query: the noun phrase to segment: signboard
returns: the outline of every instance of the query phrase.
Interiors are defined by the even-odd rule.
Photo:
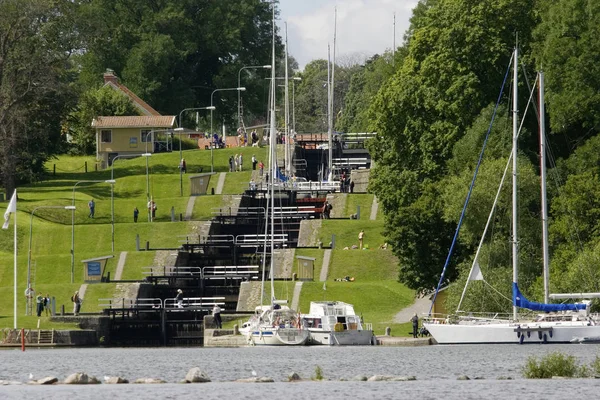
[[[95,276],[101,276],[102,274],[101,267],[101,263],[99,262],[88,262],[87,265],[87,273],[88,277]]]

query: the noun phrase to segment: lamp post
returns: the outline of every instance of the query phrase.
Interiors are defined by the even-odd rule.
[[[238,73],[238,88],[241,87],[241,74],[242,70],[249,69],[268,69],[270,70],[272,66],[270,65],[260,65],[258,66],[245,66],[240,69]],[[238,91],[238,127],[242,127],[241,120],[241,93],[242,92]]]
[[[179,127],[173,130],[179,132],[179,155],[180,161],[183,157],[182,156],[181,137],[181,134],[184,130],[182,123],[182,114],[187,111],[198,110],[212,110],[216,109],[212,105],[207,107],[187,108],[182,110],[179,114],[178,123]],[[180,196],[183,196],[183,183],[182,176],[183,172],[180,163]]]
[[[71,283],[74,283],[74,213],[76,208],[75,205],[75,191],[77,186],[81,183],[107,183],[111,184],[111,205],[113,204],[113,192],[112,187],[115,183],[115,181],[111,179],[112,180],[84,180],[76,182],[73,187],[72,204],[69,209],[72,210],[72,224],[71,247]],[[111,220],[113,221],[112,233],[113,235],[113,252],[114,250],[114,207],[111,206]]]
[[[295,81],[300,81],[303,79],[300,77],[293,77],[292,80],[292,89],[293,87],[292,94],[292,130],[294,134],[296,133],[296,129],[295,110]]]
[[[210,111],[211,109],[210,118],[211,123],[210,125],[211,129],[210,133],[212,138],[213,132],[213,112],[215,108],[213,105],[213,94],[219,91],[231,91],[235,90],[239,92],[241,91],[245,91],[247,89],[244,87],[239,87],[239,86],[236,88],[229,88],[215,89],[211,94],[211,100]],[[214,173],[214,168],[213,147],[215,147],[211,145],[211,173]]]
[[[39,206],[34,208],[31,213],[30,227],[29,236],[28,261],[27,282],[27,289],[29,289],[31,285],[31,257],[32,237],[32,233],[33,219],[35,211],[39,209],[57,209],[72,210],[74,213],[75,207],[73,204],[72,206]],[[28,303],[26,309],[26,315],[28,315],[30,297],[27,298]]]

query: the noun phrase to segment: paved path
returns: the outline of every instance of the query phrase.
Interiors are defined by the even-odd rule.
[[[120,254],[117,267],[115,273],[113,280],[121,280],[122,275],[126,260],[127,256],[127,253],[128,252],[124,251],[120,253]]]
[[[215,190],[215,194],[219,194],[218,195],[222,194],[223,189],[225,181],[226,173],[222,172],[218,174],[220,175],[219,176],[217,186]]]
[[[394,318],[394,323],[405,323],[410,321],[415,312],[418,314],[419,318],[425,314],[429,312],[431,301],[428,296],[426,296],[415,300],[413,304],[405,308],[396,314]]]
[[[302,288],[303,282],[296,282],[292,299],[291,306],[292,309],[297,311],[299,303],[301,290]]]
[[[188,200],[187,207],[186,206],[185,220],[188,221],[192,219],[192,216],[195,202],[196,196],[190,196]]]
[[[371,209],[370,220],[376,220],[378,209],[378,203],[377,198],[375,195],[373,198],[373,201]]]
[[[329,264],[330,264],[331,254],[331,249],[325,249],[324,252],[323,261],[323,265],[320,274],[320,278],[319,278],[322,282],[327,280]]]

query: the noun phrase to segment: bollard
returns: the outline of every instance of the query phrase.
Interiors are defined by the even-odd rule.
[[[391,336],[391,329],[390,327],[386,327],[385,330],[385,336]]]
[[[175,211],[173,205],[171,208],[171,222],[175,222]]]
[[[233,327],[233,333],[234,335],[238,335],[240,334],[239,332],[239,328],[237,324],[236,323]]]
[[[357,205],[356,219],[359,220],[360,218],[360,205]]]
[[[183,215],[181,212],[179,215],[179,220],[182,221],[183,221]]]
[[[297,279],[297,273],[293,273],[292,276],[292,281],[296,281]]]
[[[53,164],[53,176],[56,176],[56,164]]]
[[[336,235],[334,234],[332,234],[332,238],[330,247],[332,248],[330,249],[335,249],[335,241]]]
[[[146,241],[146,251],[149,251],[150,250],[150,246],[149,241]]]
[[[65,314],[65,306],[63,305],[61,305],[61,314],[59,315],[64,316]]]
[[[89,172],[88,171],[88,165],[86,160],[84,164],[85,173]]]
[[[211,189],[211,195],[214,195],[215,193],[214,187],[212,188]]]
[[[139,234],[136,234],[136,239],[135,237],[136,245],[136,251],[140,251],[140,239]]]

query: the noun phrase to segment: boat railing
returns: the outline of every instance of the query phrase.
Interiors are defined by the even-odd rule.
[[[470,313],[446,314],[433,314],[425,316],[421,319],[426,323],[439,324],[458,324],[467,321],[475,322],[479,321],[483,323],[486,322],[495,322],[500,323],[513,321],[512,314],[491,313],[479,312],[468,312]]]

